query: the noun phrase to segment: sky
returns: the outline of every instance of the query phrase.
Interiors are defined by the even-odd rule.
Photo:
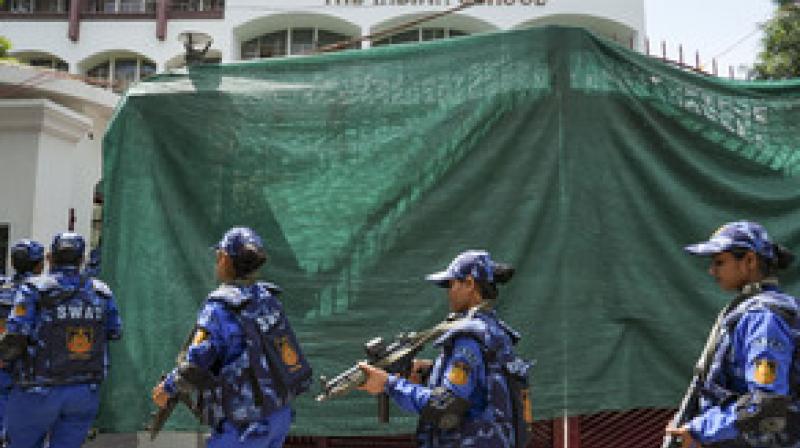
[[[752,66],[757,59],[763,34],[757,26],[772,17],[775,7],[771,0],[645,0],[645,33],[649,37],[651,53],[661,52],[661,42],[666,40],[668,58],[678,60],[678,45],[683,44],[684,61],[694,65],[695,51],[699,51],[702,65],[710,71],[712,58],[716,57],[720,73],[727,75],[729,66],[734,66],[736,77],[744,77],[744,71],[738,68],[742,65]]]

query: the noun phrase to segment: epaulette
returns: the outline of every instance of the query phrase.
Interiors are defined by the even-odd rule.
[[[471,337],[475,339],[484,346],[487,344],[488,328],[487,324],[478,318],[473,318],[471,319],[462,319],[455,322],[453,327],[447,331],[434,342],[434,346],[440,347],[448,345],[453,342],[456,337],[463,336]]]
[[[742,317],[749,312],[769,311],[779,316],[790,325],[796,326],[800,317],[800,312],[794,298],[783,293],[770,291],[762,291],[751,296],[736,306],[726,317],[724,323],[727,328],[732,331]]]
[[[56,278],[50,275],[41,275],[28,278],[27,283],[31,284],[34,287],[40,292],[44,292],[56,289],[61,289],[61,286],[58,282]]]
[[[207,300],[212,301],[221,302],[229,306],[236,308],[240,307],[249,300],[249,297],[241,291],[238,287],[230,285],[223,284],[209,294]]]
[[[109,298],[113,296],[113,294],[111,290],[106,283],[100,280],[95,278],[88,279],[91,283],[93,290],[106,298]]]

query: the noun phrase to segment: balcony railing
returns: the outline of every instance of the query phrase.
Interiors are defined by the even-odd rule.
[[[224,9],[225,5],[224,0],[173,0],[170,5],[169,17],[180,19],[203,18],[223,18]]]
[[[82,0],[80,8],[80,17],[87,19],[120,20],[139,19],[155,19],[158,0]],[[68,19],[70,0],[7,0],[0,4],[0,18],[14,20],[33,20]],[[225,5],[224,0],[171,0],[168,13],[169,18],[183,19],[200,18],[204,19],[215,18],[223,18]]]

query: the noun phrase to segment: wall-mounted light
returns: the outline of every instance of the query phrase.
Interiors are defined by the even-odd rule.
[[[183,43],[185,51],[185,58],[187,66],[203,62],[205,56],[213,42],[213,40],[211,36],[205,33],[194,31],[184,31],[178,35],[178,40]]]

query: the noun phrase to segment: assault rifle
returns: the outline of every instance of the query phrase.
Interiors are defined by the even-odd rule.
[[[201,410],[197,400],[192,397],[192,392],[179,387],[177,393],[169,398],[166,404],[163,408],[158,408],[152,415],[150,424],[146,427],[149,429],[151,441],[155,439],[179,403],[183,403],[192,413],[198,420],[202,420]],[[176,358],[176,365],[180,365],[184,361],[195,332],[195,328],[193,328],[184,343]],[[161,382],[165,379],[167,375],[161,375]]]
[[[406,376],[411,372],[414,357],[428,344],[456,326],[460,321],[471,319],[477,311],[481,310],[484,305],[479,305],[470,309],[464,318],[452,313],[447,318],[430,329],[417,332],[409,332],[400,334],[388,344],[381,338],[375,338],[367,342],[364,347],[367,355],[366,363],[382,369],[390,373]],[[356,362],[353,366],[329,380],[323,376],[319,378],[322,384],[322,391],[315,399],[320,402],[335,397],[343,395],[366,382],[366,376]],[[384,423],[388,423],[388,395],[379,394],[379,420]]]
[[[678,429],[687,423],[699,413],[700,407],[699,401],[704,381],[711,364],[716,348],[719,344],[721,335],[722,324],[726,315],[746,298],[752,296],[754,292],[746,291],[731,302],[720,312],[710,333],[704,348],[695,366],[693,375],[688,388],[675,415],[668,426]],[[665,435],[661,448],[681,448],[679,437],[672,435]]]

